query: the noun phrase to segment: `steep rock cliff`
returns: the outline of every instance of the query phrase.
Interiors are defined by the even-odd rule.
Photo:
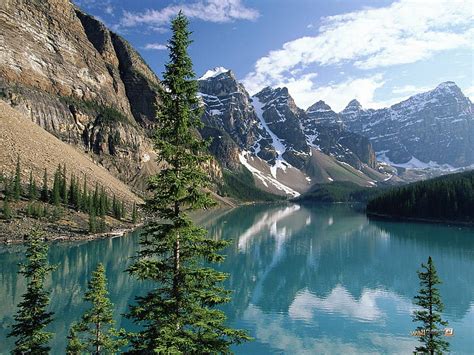
[[[7,0],[0,4],[0,98],[25,114],[42,127],[60,139],[94,155],[94,159],[100,162],[115,175],[131,185],[141,188],[149,173],[155,169],[150,141],[147,136],[147,129],[151,127],[156,113],[155,104],[158,98],[159,81],[139,55],[124,39],[108,30],[102,23],[82,12],[67,0],[45,0],[39,1]]]

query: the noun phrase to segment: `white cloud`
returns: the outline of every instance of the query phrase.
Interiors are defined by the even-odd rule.
[[[465,96],[469,97],[472,102],[474,102],[474,86],[473,86],[466,88],[462,90]]]
[[[114,8],[113,6],[109,4],[110,5],[107,5],[104,9],[104,10],[107,14],[112,15],[114,14]]]
[[[471,48],[474,38],[472,0],[435,0],[428,2],[424,0],[400,0],[387,7],[366,9],[349,13],[323,18],[318,35],[302,37],[286,43],[280,49],[271,51],[256,62],[254,69],[243,79],[244,83],[253,93],[266,86],[280,86],[287,82],[293,81],[295,86],[300,89],[300,93],[293,93],[296,101],[306,103],[311,93],[304,90],[305,87],[314,90],[314,88],[299,70],[307,70],[309,66],[321,65],[350,64],[361,69],[371,69],[415,62],[432,56],[438,52],[462,47]],[[363,92],[357,92],[367,104],[374,104],[372,87],[379,88],[378,81],[362,79],[355,79],[367,84]],[[321,93],[334,92],[345,93],[353,91],[353,86],[348,82],[317,89]],[[335,106],[341,106],[337,102]]]
[[[240,0],[202,0],[190,4],[174,5],[170,5],[160,10],[150,9],[140,13],[125,12],[121,22],[124,27],[131,27],[143,24],[156,28],[160,28],[169,23],[169,21],[181,11],[190,18],[194,18],[210,22],[223,23],[241,19],[244,20],[254,20],[258,18],[259,14],[256,9],[249,8],[242,4]]]
[[[334,111],[338,112],[345,108],[349,101],[355,98],[366,108],[377,108],[389,106],[396,102],[379,102],[374,99],[376,90],[384,85],[383,75],[379,74],[360,78],[350,78],[344,81],[323,86],[318,86],[313,79],[317,76],[315,73],[303,75],[299,78],[292,78],[279,82],[277,86],[286,86],[298,106],[305,109],[316,102],[322,100],[329,104]],[[255,87],[249,86],[256,92]]]
[[[412,95],[428,91],[434,88],[430,87],[424,86],[421,87],[413,85],[405,85],[400,87],[396,87],[392,89],[392,93],[397,94],[403,94]]]
[[[144,46],[144,49],[149,50],[166,50],[167,48],[167,46],[163,44],[155,43],[149,43]]]

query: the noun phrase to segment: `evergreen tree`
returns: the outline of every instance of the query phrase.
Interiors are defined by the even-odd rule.
[[[95,185],[95,188],[93,196],[93,206],[97,213],[100,215],[100,211],[99,210],[100,206],[100,202],[99,189],[97,182]]]
[[[17,160],[16,169],[14,178],[13,183],[13,197],[17,202],[20,198],[22,193],[21,188],[21,171],[20,162],[20,158],[18,155]]]
[[[195,132],[201,126],[199,105],[191,60],[187,53],[187,48],[190,43],[187,18],[181,13],[172,22],[173,37],[169,42],[170,58],[164,76],[159,120],[160,126],[155,132],[154,145],[160,161],[166,161],[167,166],[149,180],[153,196],[148,202],[148,207],[167,223],[153,222],[145,229],[140,241],[141,248],[129,271],[136,278],[155,282],[154,289],[144,296],[137,298],[128,315],[142,330],[131,336],[132,348],[131,353],[229,353],[231,344],[238,343],[250,339],[244,331],[230,329],[225,326],[225,315],[216,306],[229,301],[229,292],[222,288],[221,283],[226,278],[225,274],[203,265],[203,263],[221,262],[224,257],[218,253],[228,243],[207,238],[207,231],[194,225],[186,211],[212,206],[212,200],[204,190],[208,183],[208,176],[202,166],[211,159],[205,153],[208,143],[199,139]]]
[[[32,171],[30,171],[29,185],[28,192],[28,198],[31,200],[36,200],[37,198],[37,188],[35,179],[33,177]]]
[[[49,199],[48,194],[48,179],[47,170],[45,167],[44,171],[43,182],[41,194],[41,200],[45,202],[48,202]]]
[[[125,219],[126,215],[125,206],[124,202],[122,199],[120,206],[120,219]]]
[[[77,211],[80,211],[81,205],[81,192],[79,184],[79,179],[75,177],[75,186],[73,198],[74,200],[74,204]]]
[[[84,174],[84,179],[82,192],[81,197],[81,211],[86,212],[88,212],[89,203],[88,201],[88,197],[87,180],[85,175]]]
[[[44,279],[53,268],[48,264],[47,257],[48,247],[39,232],[33,231],[27,238],[27,248],[26,252],[27,262],[20,265],[20,274],[26,277],[27,281],[27,290],[18,306],[18,310],[14,318],[15,322],[8,337],[17,337],[13,354],[47,354],[50,349],[48,342],[52,337],[52,333],[47,332],[43,329],[52,321],[52,312],[47,312],[47,308],[49,303],[49,292],[44,290]]]
[[[85,349],[85,347],[80,340],[78,335],[77,324],[73,323],[70,329],[68,336],[67,335],[68,343],[66,349],[66,354],[69,355],[80,355]]]
[[[98,210],[98,215],[102,217],[104,217],[107,211],[107,197],[104,188],[102,187],[100,191],[99,197]]]
[[[107,281],[103,264],[99,264],[93,274],[84,297],[84,301],[91,303],[91,308],[86,311],[78,324],[73,326],[70,333],[69,350],[81,351],[80,349],[85,350],[92,354],[113,354],[119,351],[127,343],[123,337],[125,334],[124,329],[119,331],[114,328],[113,311],[113,305],[108,296],[107,285]]]
[[[61,198],[64,204],[67,206],[68,202],[68,195],[67,180],[66,169],[66,165],[64,165],[63,168],[63,170],[61,174]]]
[[[423,271],[417,271],[420,282],[420,287],[419,294],[414,297],[414,303],[422,309],[413,311],[413,321],[423,323],[415,329],[419,335],[419,340],[424,345],[416,347],[416,351],[430,354],[441,353],[444,351],[448,351],[449,343],[443,339],[443,333],[439,326],[446,326],[448,323],[442,320],[440,314],[443,310],[443,304],[438,290],[436,286],[441,283],[431,257],[429,257],[426,265],[422,263],[421,267]]]
[[[133,204],[132,213],[132,223],[135,224],[137,223],[138,219],[138,213],[136,203]]]
[[[61,178],[61,167],[59,166],[54,175],[53,186],[51,202],[56,206],[59,206],[61,202],[61,183],[62,185]]]
[[[80,202],[79,203],[80,198],[79,194],[80,194],[78,183],[74,174],[71,174],[70,181],[69,191],[68,195],[70,204],[77,210],[79,210]]]
[[[121,219],[122,215],[121,211],[121,207],[120,202],[119,202],[114,194],[113,198],[112,207],[112,213],[113,217],[119,220]]]
[[[4,219],[7,220],[11,219],[13,217],[12,212],[9,201],[9,197],[7,196],[5,196],[5,198],[3,202],[2,214]]]

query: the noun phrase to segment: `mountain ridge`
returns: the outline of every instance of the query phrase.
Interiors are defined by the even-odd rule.
[[[448,166],[454,168],[468,167],[474,164],[474,115],[470,99],[464,95],[459,87],[451,81],[441,83],[431,90],[414,95],[405,100],[382,109],[364,109],[359,105],[348,105],[340,114],[342,120],[349,130],[367,136],[373,144],[379,159],[393,165],[401,165],[412,160],[422,162],[419,167],[434,166]]]

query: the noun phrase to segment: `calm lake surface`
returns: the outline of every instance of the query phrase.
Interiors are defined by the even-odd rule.
[[[256,341],[234,348],[235,353],[250,354],[287,353],[295,354],[338,353],[411,353],[418,341],[409,335],[416,325],[411,321],[412,299],[419,287],[416,271],[431,254],[443,284],[439,287],[445,306],[444,318],[448,320],[456,335],[450,338],[452,354],[474,354],[474,229],[439,225],[372,221],[348,205],[313,206],[286,204],[287,205],[246,206],[223,213],[214,213],[198,219],[215,238],[228,238],[234,240],[226,252],[227,258],[220,268],[231,274],[225,286],[235,291],[232,302],[224,307],[231,326],[247,329]],[[131,324],[121,316],[135,296],[145,293],[148,285],[136,281],[123,272],[137,248],[138,237],[136,233],[125,237],[77,243],[55,243],[50,247],[50,261],[59,265],[48,281],[52,297],[51,310],[55,312],[55,321],[49,328],[56,334],[52,345],[54,354],[63,354],[68,327],[83,313],[84,307],[81,301],[88,279],[99,261],[106,265],[111,297],[116,306],[117,324],[130,329]],[[14,341],[6,336],[21,295],[25,290],[23,278],[17,275],[18,263],[24,255],[20,246],[0,247],[0,354],[7,354]]]

